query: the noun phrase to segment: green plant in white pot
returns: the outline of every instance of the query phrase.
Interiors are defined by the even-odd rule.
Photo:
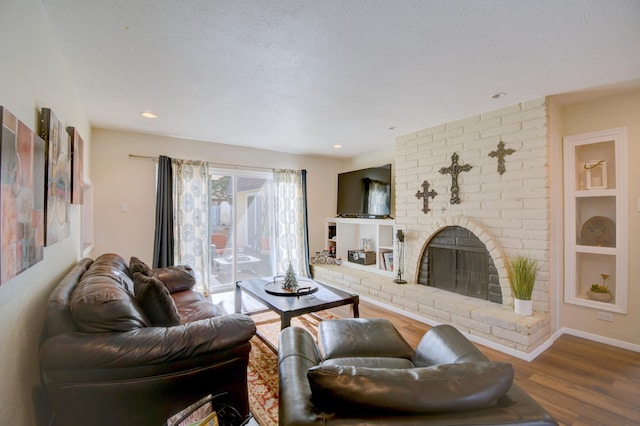
[[[511,273],[511,284],[514,295],[514,306],[516,314],[528,315],[532,315],[532,295],[538,269],[536,260],[526,256],[517,255],[510,261]]]

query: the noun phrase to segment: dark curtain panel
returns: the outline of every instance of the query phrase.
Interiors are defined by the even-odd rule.
[[[308,222],[307,195],[307,191],[306,178],[307,171],[302,169],[301,174],[302,189],[303,203],[303,215],[304,225],[303,223],[304,241],[305,258],[306,276],[311,278],[311,273],[309,263],[309,245]]]
[[[157,268],[169,266],[173,266],[174,262],[173,210],[172,187],[172,159],[166,156],[159,156],[157,183],[156,206],[156,214],[153,261],[153,267]]]

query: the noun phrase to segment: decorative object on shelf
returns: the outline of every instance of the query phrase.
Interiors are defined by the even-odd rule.
[[[594,216],[587,220],[582,226],[580,234],[580,244],[588,246],[609,247],[616,247],[616,232],[615,223],[609,218],[601,216]]]
[[[396,237],[398,250],[398,257],[397,262],[395,262],[394,266],[397,272],[396,279],[393,280],[393,282],[399,284],[404,284],[408,282],[403,279],[404,267],[404,234],[402,230],[398,229],[396,233]]]
[[[537,274],[538,267],[535,259],[520,255],[516,255],[510,262],[510,277],[511,285],[514,295],[514,309],[516,314],[525,315],[532,315],[532,294]]]
[[[354,250],[348,250],[348,261],[354,263],[365,265],[372,265],[376,263],[376,253],[372,251]]]
[[[371,251],[371,239],[367,238],[363,238],[362,240],[361,238],[361,250],[367,252]]]
[[[298,287],[298,283],[291,263],[290,262],[285,274],[284,281],[282,287],[283,289],[291,292],[295,292]]]
[[[603,280],[602,285],[594,284],[593,283],[589,291],[587,291],[587,295],[589,299],[604,302],[610,302],[613,297],[606,283],[606,279],[611,275],[605,274],[600,274]]]
[[[605,160],[593,160],[585,162],[584,168],[586,171],[586,189],[604,189],[608,188],[607,179],[607,164]]]
[[[516,152],[515,150],[510,148],[506,149],[504,147],[505,145],[503,141],[500,141],[497,146],[498,149],[495,151],[491,151],[488,155],[492,158],[498,158],[498,162],[497,171],[501,176],[505,171],[505,156],[510,155]]]
[[[310,261],[314,264],[332,264],[341,265],[341,257],[335,255],[335,247],[332,247],[332,251],[328,250],[316,251],[316,256],[311,257]]]
[[[417,199],[423,198],[423,208],[420,210],[424,213],[427,214],[430,210],[428,206],[428,197],[435,198],[436,195],[438,195],[436,191],[433,190],[429,191],[428,189],[430,185],[428,181],[424,180],[422,184],[423,192],[417,191],[415,195]]]
[[[468,172],[473,167],[469,164],[465,164],[461,166],[458,163],[459,158],[458,154],[454,152],[454,153],[451,157],[452,163],[450,167],[443,167],[438,171],[442,174],[451,174],[452,179],[451,194],[450,204],[460,204],[458,178],[459,173],[464,172]]]

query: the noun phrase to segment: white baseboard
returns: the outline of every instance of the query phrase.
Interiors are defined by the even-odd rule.
[[[606,337],[591,333],[564,327],[558,331],[560,335],[567,334],[578,337],[597,342],[620,348],[636,352],[640,352],[640,345],[635,344],[619,340]]]

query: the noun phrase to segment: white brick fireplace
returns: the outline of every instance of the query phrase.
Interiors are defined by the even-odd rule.
[[[396,196],[396,225],[405,232],[405,276],[414,283],[421,254],[429,238],[444,226],[458,225],[469,229],[485,243],[496,264],[502,286],[504,304],[512,306],[513,302],[505,265],[509,258],[517,254],[529,255],[537,260],[541,268],[534,292],[534,311],[549,312],[549,268],[550,234],[547,111],[545,99],[540,99],[405,135],[396,140],[395,160]],[[471,166],[470,171],[460,173],[458,177],[460,204],[450,204],[452,179],[450,175],[440,174],[440,168],[451,166],[451,155],[458,153],[460,165],[467,164]],[[415,197],[425,179],[439,195],[428,199],[429,213],[422,213],[423,200]],[[488,154],[496,150],[500,141],[504,142],[506,148],[516,151],[504,157],[505,170],[502,175],[497,171],[498,159]]]
[[[397,138],[395,149],[395,218],[397,227],[405,232],[405,278],[409,283],[400,286],[388,278],[342,266],[314,266],[314,277],[330,284],[355,291],[364,298],[378,301],[432,323],[451,323],[476,338],[525,355],[532,353],[551,336],[549,271],[550,243],[548,107],[545,98],[531,101],[408,134]],[[429,240],[439,231],[448,226],[460,226],[469,230],[484,243],[492,258],[499,276],[503,305],[417,284],[421,256]],[[537,259],[540,268],[533,295],[534,315],[526,317],[513,313],[513,298],[507,273],[507,260],[517,254],[527,255]],[[472,167],[458,176],[460,204],[451,204],[452,175],[440,173],[440,169],[450,167],[455,152],[460,166],[467,164]],[[498,158],[490,155],[502,140],[505,148],[516,151],[504,157],[504,174],[498,173]],[[428,181],[430,189],[438,193],[434,198],[428,197],[428,213],[422,212],[424,199],[415,197],[417,192],[423,192],[423,181]]]

